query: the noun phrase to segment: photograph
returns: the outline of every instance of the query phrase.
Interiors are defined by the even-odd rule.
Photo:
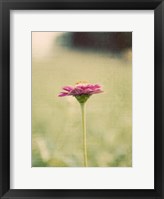
[[[31,156],[32,154],[32,167],[133,167],[132,144],[132,63],[132,32],[74,32],[32,31],[31,36],[32,56],[31,54],[32,70],[32,97],[31,101],[32,105],[31,109],[32,113],[31,117],[32,127],[31,131],[32,143]]]
[[[164,94],[163,83],[163,40],[164,2],[160,0],[133,1],[89,0],[85,1],[29,0],[2,0],[0,7],[2,12],[0,26],[1,64],[0,69],[1,89],[0,146],[0,199],[7,199],[26,198],[30,199],[37,198],[43,199],[52,198],[56,199],[79,198],[87,199],[91,198],[102,199],[127,199],[131,198],[144,199],[164,199],[163,156],[164,152],[163,119],[163,98]]]

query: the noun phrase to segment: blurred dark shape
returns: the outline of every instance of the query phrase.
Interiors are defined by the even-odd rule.
[[[77,48],[94,49],[101,50],[118,51],[127,49],[132,47],[132,33],[130,32],[89,32],[76,32],[72,33],[72,46]]]

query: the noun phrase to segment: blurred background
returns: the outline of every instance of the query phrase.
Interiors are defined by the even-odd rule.
[[[103,86],[103,93],[91,96],[87,102],[86,112],[87,110],[87,135],[88,163],[90,167],[132,167],[132,32],[32,32],[32,167],[83,167],[83,147],[81,117],[81,111],[80,106],[76,99],[72,96],[60,98],[58,94],[62,91],[62,87],[68,85],[74,85],[79,81],[86,81],[90,83],[97,83]]]

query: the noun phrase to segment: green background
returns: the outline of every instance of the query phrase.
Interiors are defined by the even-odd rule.
[[[90,83],[97,83],[103,86],[103,93],[91,96],[87,102],[86,113],[87,111],[87,135],[88,163],[90,167],[128,167],[132,166],[132,66],[131,49],[118,53],[96,51],[80,50],[65,47],[56,42],[59,34],[51,33],[41,33],[37,32],[32,35],[33,52],[32,57],[32,167],[79,167],[83,166],[83,147],[81,117],[81,112],[80,105],[73,96],[60,98],[58,95],[64,85],[73,85],[79,81],[87,81]]]

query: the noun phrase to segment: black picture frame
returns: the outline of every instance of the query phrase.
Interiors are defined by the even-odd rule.
[[[123,198],[137,198],[160,199],[164,198],[164,159],[163,154],[164,150],[163,145],[164,145],[163,126],[163,115],[164,111],[163,106],[164,86],[163,81],[164,77],[163,62],[163,52],[164,42],[163,38],[164,30],[163,32],[164,11],[164,2],[161,0],[0,0],[0,63],[0,136],[0,196],[5,199],[12,198],[73,198],[116,198],[114,199]],[[84,9],[91,10],[154,10],[155,24],[155,30],[154,28],[155,38],[154,52],[155,60],[154,66],[155,76],[155,94],[154,98],[155,102],[155,108],[154,115],[155,121],[154,138],[155,151],[154,174],[155,172],[154,181],[155,189],[139,189],[131,190],[133,189],[125,190],[118,189],[112,190],[82,190],[84,189],[76,190],[64,190],[66,189],[59,190],[55,189],[55,190],[32,190],[24,189],[26,190],[10,189],[10,99],[10,26],[10,10],[59,10],[65,10],[69,9],[76,10],[80,10]]]

